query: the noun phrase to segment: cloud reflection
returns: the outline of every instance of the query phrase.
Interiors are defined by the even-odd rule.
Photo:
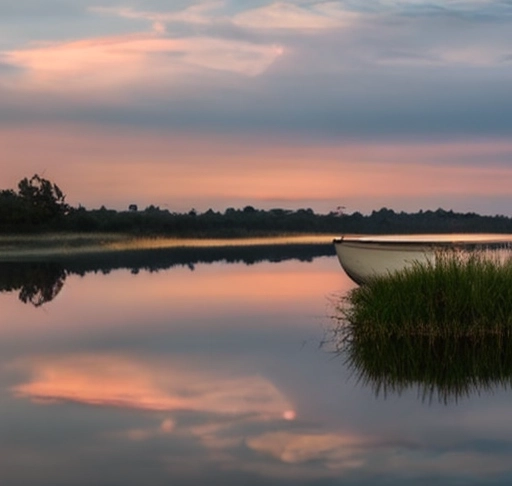
[[[268,433],[251,438],[247,441],[247,445],[253,450],[267,454],[279,460],[284,463],[297,464],[313,461],[322,460],[328,469],[341,469],[361,467],[364,463],[364,458],[366,450],[370,441],[358,436],[347,436],[339,434],[329,433],[324,434],[318,433],[293,433],[281,431]]]
[[[89,406],[138,410],[157,420],[152,426],[147,420],[130,422],[127,428],[98,431],[103,442],[108,441],[120,451],[125,451],[128,443],[147,442],[147,448],[159,447],[162,452],[158,459],[163,466],[169,469],[169,478],[176,478],[177,473],[191,478],[200,464],[202,473],[208,467],[217,475],[229,472],[287,481],[312,481],[329,478],[346,479],[356,474],[370,478],[385,475],[389,480],[411,470],[410,478],[426,478],[434,467],[446,478],[460,478],[462,469],[477,477],[499,474],[508,470],[508,456],[479,450],[478,445],[443,436],[433,438],[421,432],[422,426],[414,431],[377,432],[373,434],[347,431],[347,427],[332,427],[326,432],[323,423],[308,424],[300,419],[291,423],[282,418],[290,418],[292,404],[272,382],[258,375],[242,375],[226,369],[202,369],[184,360],[145,361],[127,356],[86,354],[74,356],[43,357],[18,364],[31,374],[28,380],[12,389],[15,396],[36,402],[53,403],[71,402]]]
[[[232,373],[199,370],[179,362],[166,362],[153,365],[137,360],[115,355],[80,355],[55,358],[40,358],[28,364],[31,376],[28,382],[14,387],[13,392],[15,396],[35,401],[72,402],[93,406],[135,409],[144,411],[163,412],[183,411],[235,415],[255,415],[261,418],[279,418],[290,417],[292,405],[286,398],[270,381],[259,375],[247,376],[237,376]]]

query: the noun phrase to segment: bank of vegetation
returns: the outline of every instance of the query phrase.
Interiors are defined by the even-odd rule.
[[[391,209],[383,208],[365,216],[359,212],[349,213],[337,209],[325,214],[318,214],[309,208],[291,210],[279,208],[264,210],[248,205],[241,209],[229,208],[222,212],[210,209],[202,213],[194,210],[181,213],[151,205],[143,209],[132,203],[124,212],[102,207],[98,209],[87,209],[81,206],[73,207],[67,203],[63,191],[54,183],[36,174],[19,182],[17,190],[10,189],[0,190],[0,234],[59,232],[102,233],[124,233],[136,236],[144,235],[188,237],[237,237],[291,234],[394,233],[421,233],[488,232],[507,233],[512,232],[512,219],[504,215],[484,216],[473,213],[458,213],[441,209],[422,211],[415,213],[396,212]]]
[[[432,338],[473,337],[493,335],[507,337],[512,336],[512,258],[499,252],[485,251],[462,252],[454,250],[440,252],[432,262],[418,262],[402,270],[370,279],[368,283],[349,292],[340,303],[339,315],[346,329],[374,337],[424,336]]]
[[[435,262],[417,263],[400,271],[371,279],[364,285],[355,288],[333,302],[333,340],[336,352],[342,357],[357,381],[372,387],[376,395],[399,394],[415,389],[422,400],[431,402],[437,398],[441,402],[446,403],[469,397],[474,393],[489,392],[512,386],[512,272],[512,259],[505,249],[497,251],[445,251],[436,255]]]

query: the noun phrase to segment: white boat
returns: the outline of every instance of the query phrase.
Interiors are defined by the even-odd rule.
[[[333,241],[339,261],[349,277],[358,284],[364,284],[370,277],[381,276],[401,270],[415,262],[425,263],[434,261],[436,252],[444,248],[474,249],[505,248],[512,244],[512,235],[498,234],[444,234],[442,235],[396,235],[344,236]]]

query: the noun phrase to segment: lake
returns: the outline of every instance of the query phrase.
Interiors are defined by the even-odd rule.
[[[444,484],[509,484],[512,479],[512,348],[502,341],[490,342],[481,353],[469,343],[375,343],[350,340],[340,343],[336,304],[354,285],[342,270],[329,244],[267,247],[155,250],[47,262],[0,263],[0,483],[8,485],[70,486],[85,485],[283,485]]]

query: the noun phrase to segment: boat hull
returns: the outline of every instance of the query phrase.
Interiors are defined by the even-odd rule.
[[[338,258],[342,267],[350,278],[358,284],[363,284],[373,277],[379,277],[399,271],[412,265],[416,262],[422,264],[435,262],[435,254],[442,249],[455,249],[468,250],[478,248],[488,248],[503,247],[510,244],[512,240],[512,235],[410,235],[405,237],[396,236],[346,237],[334,240],[334,244]]]

